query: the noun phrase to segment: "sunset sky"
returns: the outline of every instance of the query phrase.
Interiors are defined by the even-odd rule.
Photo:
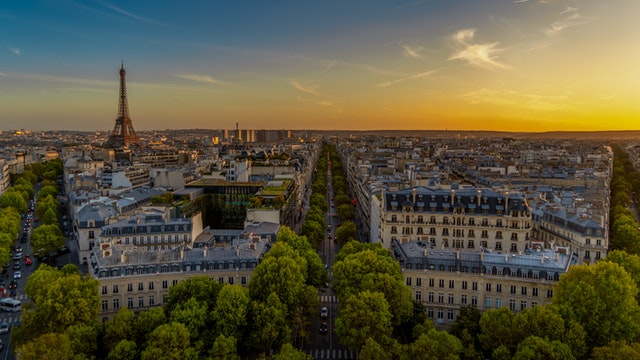
[[[366,0],[182,1],[0,0],[0,130],[22,129],[43,130],[110,130],[114,127],[118,101],[119,68],[122,60],[127,71],[128,99],[134,129],[234,128],[237,121],[242,129],[316,129],[373,130],[388,129],[538,131],[565,130],[640,130],[640,0],[464,0]]]

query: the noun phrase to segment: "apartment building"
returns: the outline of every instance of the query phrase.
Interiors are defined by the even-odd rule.
[[[524,254],[502,254],[486,251],[471,252],[449,249],[436,249],[429,241],[415,241],[402,244],[396,241],[391,246],[394,257],[399,261],[406,285],[410,287],[415,300],[420,302],[426,307],[427,315],[441,328],[448,328],[455,322],[461,307],[470,306],[483,310],[506,307],[515,312],[539,305],[549,304],[553,295],[553,286],[575,261],[570,255],[571,251],[564,248],[527,250]]]
[[[100,317],[105,321],[113,317],[121,307],[126,307],[135,312],[143,311],[156,306],[161,306],[167,302],[170,287],[184,280],[197,276],[206,276],[220,283],[247,285],[255,268],[261,261],[271,242],[256,235],[246,239],[236,239],[230,244],[221,244],[221,246],[189,249],[184,244],[167,250],[147,251],[136,250],[136,246],[120,244],[111,246],[108,250],[96,251],[90,260],[90,274],[100,282],[99,289],[101,300]]]
[[[518,194],[500,193],[488,189],[472,188],[437,188],[416,187],[398,191],[382,191],[380,241],[388,249],[395,240],[402,243],[418,240],[429,242],[435,249],[457,249],[475,251],[486,249],[500,253],[505,252],[518,253],[530,248],[531,213],[525,198]]]

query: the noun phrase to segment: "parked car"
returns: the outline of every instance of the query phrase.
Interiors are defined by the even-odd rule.
[[[27,257],[26,259],[25,257],[25,266],[27,266],[32,265],[33,261],[32,261],[31,257]]]
[[[326,322],[322,322],[324,323],[321,323],[320,328],[320,333],[322,334],[326,334],[328,331],[328,326]]]
[[[7,334],[9,331],[9,324],[5,322],[4,321],[1,325],[0,323],[0,334]]]
[[[15,270],[19,270],[21,269],[21,265],[19,261],[16,261],[14,264],[13,269]]]

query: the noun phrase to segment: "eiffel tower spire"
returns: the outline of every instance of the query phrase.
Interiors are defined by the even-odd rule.
[[[126,147],[133,144],[140,144],[140,138],[137,136],[133,127],[131,117],[130,118],[126,90],[126,82],[125,78],[126,72],[122,61],[120,72],[119,70],[120,78],[120,85],[118,110],[114,128],[108,139],[108,145],[115,147]]]

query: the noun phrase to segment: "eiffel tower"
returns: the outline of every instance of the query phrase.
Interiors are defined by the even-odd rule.
[[[109,136],[107,143],[108,146],[118,148],[127,147],[131,145],[140,145],[140,138],[136,135],[129,112],[126,91],[126,85],[125,78],[126,72],[122,63],[121,68],[119,72],[120,76],[120,86],[118,111],[114,129]]]

